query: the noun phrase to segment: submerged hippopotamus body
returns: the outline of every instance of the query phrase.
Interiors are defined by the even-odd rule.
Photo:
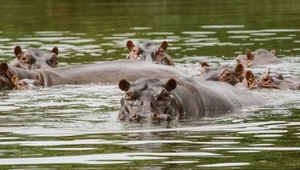
[[[34,49],[36,48],[27,49],[24,53],[22,50],[20,46],[16,46],[14,50],[14,51],[16,58],[10,62],[10,65],[28,70],[36,69],[53,68],[57,67],[58,65],[58,48],[56,47],[53,48],[51,52],[44,52],[39,49]]]
[[[275,56],[276,52],[275,50],[268,51],[268,50],[263,49],[259,49],[253,52],[252,52],[249,50],[247,50],[247,54],[245,55],[238,55],[236,59],[238,64],[242,64],[246,66],[260,65],[273,64],[278,64],[283,62],[278,58]]]
[[[267,74],[266,74],[259,76],[254,76],[251,70],[247,70],[245,74],[245,79],[243,82],[236,85],[239,88],[245,88],[243,87],[250,89],[271,89],[290,90],[300,90],[300,80],[288,78],[284,78],[281,74],[271,76],[269,71]]]
[[[215,116],[222,115],[244,106],[264,104],[264,99],[246,92],[244,92],[226,83],[222,82],[207,81],[188,77],[183,78],[167,79],[158,80],[160,79],[147,78],[141,79],[131,83],[124,79],[119,82],[119,88],[125,92],[125,96],[121,98],[121,105],[118,117],[120,121],[129,121],[140,122],[144,121],[148,122],[167,121],[190,118],[201,118],[205,116]]]
[[[243,76],[244,68],[242,64],[236,64],[238,65],[234,68],[231,66],[225,65],[214,67],[210,67],[206,62],[202,62],[201,67],[200,76],[204,78],[206,80],[215,81],[219,81],[226,82],[234,86],[235,85],[243,80]]]
[[[127,59],[134,60],[140,60],[147,61],[159,64],[169,65],[174,66],[174,64],[172,59],[168,54],[164,53],[168,46],[168,43],[165,41],[162,42],[160,46],[156,46],[153,44],[149,42],[138,45],[134,45],[132,41],[128,40],[130,41],[127,41],[126,45],[130,52],[126,57]]]
[[[46,87],[69,84],[80,84],[103,83],[116,83],[120,80],[125,78],[130,81],[134,81],[140,78],[171,78],[184,77],[188,75],[175,67],[159,65],[141,61],[123,60],[118,60],[116,61],[107,62],[95,64],[77,65],[65,67],[54,68],[48,69],[44,69],[26,70],[15,67],[9,66],[5,63],[1,63],[0,71],[0,75],[1,85],[0,89],[12,89],[16,86],[12,81],[12,76],[17,76],[19,80],[26,79],[36,79],[36,75],[38,75],[38,79],[40,82],[41,86]]]

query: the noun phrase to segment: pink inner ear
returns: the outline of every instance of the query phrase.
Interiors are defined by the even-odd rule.
[[[14,75],[11,79],[14,85],[15,84],[19,81],[17,80],[19,80],[17,76]]]
[[[130,41],[127,41],[126,45],[129,50],[132,50],[134,46],[133,42],[129,40]]]
[[[39,76],[37,75],[36,74],[35,79],[39,81]]]
[[[252,76],[253,78],[253,75],[251,71],[249,69],[245,74],[246,79],[249,80]]]
[[[237,64],[236,69],[235,70],[236,74],[240,75],[244,72],[244,68],[242,64]]]

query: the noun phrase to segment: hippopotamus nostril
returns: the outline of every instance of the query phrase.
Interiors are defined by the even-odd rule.
[[[152,115],[153,120],[154,119],[159,119],[159,114],[155,113]]]
[[[133,119],[137,119],[138,117],[138,115],[136,114],[132,114],[131,117]]]

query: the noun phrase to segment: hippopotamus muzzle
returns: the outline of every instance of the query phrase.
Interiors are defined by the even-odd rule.
[[[156,79],[152,79],[148,81],[137,81],[131,84],[126,80],[122,79],[119,83],[119,88],[126,92],[124,97],[121,98],[121,108],[119,114],[119,121],[142,122],[160,122],[165,121],[169,122],[170,121],[178,118],[178,112],[176,109],[176,100],[169,91],[175,89],[176,85],[176,81],[173,79],[171,79],[165,84]]]

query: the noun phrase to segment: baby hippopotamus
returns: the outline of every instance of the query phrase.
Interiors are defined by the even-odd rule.
[[[12,81],[15,86],[13,90],[28,90],[39,89],[37,88],[41,87],[41,83],[38,75],[35,76],[35,79],[25,79],[19,80],[19,78],[18,77],[14,75],[12,78]]]
[[[121,98],[121,105],[118,117],[119,121],[146,122],[158,122],[165,121],[169,122],[172,120],[176,121],[182,119],[193,119],[201,118],[205,116],[219,116],[235,110],[244,106],[264,104],[265,100],[260,97],[240,90],[226,83],[222,82],[209,81],[188,77],[183,78],[169,79],[163,79],[145,78],[139,79],[132,83],[130,83],[124,79],[119,82],[119,88],[125,92],[125,96]]]
[[[10,62],[10,65],[28,70],[36,69],[53,68],[58,67],[58,48],[56,47],[53,48],[51,52],[44,52],[39,49],[33,48],[27,49],[26,51],[22,51],[22,49],[20,46],[16,46],[14,49],[14,51],[16,58]]]
[[[131,51],[130,52],[126,57],[127,59],[134,60],[140,60],[152,62],[157,64],[161,64],[174,66],[174,63],[171,57],[167,54],[165,52],[168,46],[168,43],[165,41],[162,42],[160,46],[157,46],[149,42],[138,45],[134,45],[134,43],[133,42],[129,40],[126,44],[127,48]]]
[[[290,90],[300,90],[300,80],[296,79],[288,78],[284,78],[281,74],[271,75],[270,74],[269,70],[268,73],[260,76],[254,76],[251,70],[247,70],[245,74],[245,80],[241,83],[240,83],[235,86],[239,88],[243,88],[245,87],[252,90],[253,89],[271,89]]]

